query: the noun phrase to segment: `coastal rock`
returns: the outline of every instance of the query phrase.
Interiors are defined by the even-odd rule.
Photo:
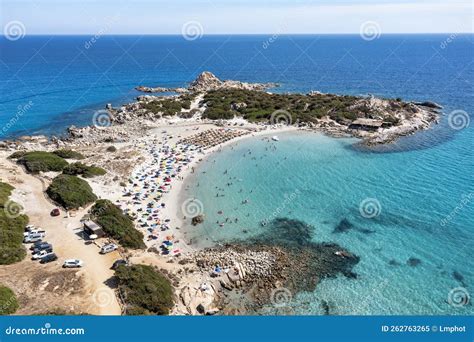
[[[205,71],[200,74],[190,85],[189,89],[195,92],[206,91],[220,88],[222,85],[224,83],[213,74],[211,72]]]
[[[204,222],[204,215],[200,214],[202,215],[198,215],[192,218],[192,222],[191,222],[193,226],[195,226]]]

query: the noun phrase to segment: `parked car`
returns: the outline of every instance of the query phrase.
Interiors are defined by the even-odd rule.
[[[49,244],[45,241],[39,240],[41,241],[38,241],[34,243],[33,244],[30,248],[30,250],[33,250],[39,247],[44,244]]]
[[[128,262],[127,261],[122,259],[117,259],[119,260],[116,260],[113,264],[111,268],[112,270],[116,270],[119,266],[124,265],[124,266],[128,265]]]
[[[39,252],[44,250],[48,251],[52,251],[53,250],[53,246],[51,244],[45,243],[40,245],[39,245],[33,249],[33,254],[35,254]]]
[[[83,261],[78,259],[68,259],[67,261],[66,259],[63,265],[64,268],[79,268],[83,266]]]
[[[102,246],[100,252],[102,254],[106,254],[114,251],[118,249],[118,246],[112,243]]]
[[[26,243],[31,243],[39,241],[41,241],[44,236],[44,234],[38,233],[34,234],[32,234],[25,237],[23,242]]]
[[[23,233],[23,236],[26,237],[33,234],[45,234],[45,231],[43,230],[37,229],[33,229],[29,231]]]
[[[55,253],[51,253],[40,259],[40,263],[43,264],[48,263],[54,261],[58,259],[57,255]]]
[[[54,217],[59,216],[61,213],[59,208],[55,208],[51,211],[50,215]]]
[[[42,250],[50,247],[51,249],[52,247],[52,245],[45,241],[39,240],[41,241],[34,242],[30,248],[30,250],[34,251],[35,250]]]
[[[32,255],[32,260],[36,260],[41,259],[45,257],[50,254],[52,254],[52,249],[48,249],[50,250],[41,250],[36,253]]]

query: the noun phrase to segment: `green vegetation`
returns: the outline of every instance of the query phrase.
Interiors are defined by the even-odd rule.
[[[46,191],[46,192],[51,199],[67,209],[74,209],[85,206],[90,203],[94,202],[97,198],[89,184],[85,181],[75,176],[62,174],[53,179],[51,184]]]
[[[108,200],[98,200],[92,208],[91,213],[92,218],[96,223],[100,225],[106,234],[115,239],[124,247],[135,249],[142,249],[146,247],[143,241],[143,234],[139,231],[135,229],[133,221],[129,216],[124,214],[118,207]]]
[[[17,161],[20,164],[24,165],[27,171],[31,173],[45,172],[50,171],[55,171],[59,172],[63,170],[64,167],[68,165],[67,161],[53,153],[46,152],[42,151],[34,151],[32,152],[28,152],[22,155]]]
[[[82,159],[86,158],[80,153],[69,149],[60,149],[53,152],[53,153],[58,156],[65,159]]]
[[[8,184],[0,182],[0,265],[11,264],[23,260],[26,255],[26,251],[22,243],[23,241],[23,234],[25,226],[28,224],[28,217],[25,215],[18,214],[21,208],[17,203],[7,200],[11,194],[13,187]]]
[[[19,306],[14,292],[9,288],[2,285],[0,285],[0,315],[9,315],[15,313]]]
[[[93,166],[89,166],[79,162],[74,163],[70,164],[63,169],[63,173],[69,175],[80,175],[84,177],[85,178],[91,178],[97,176],[101,176],[106,174],[105,170],[99,167]]]
[[[119,290],[123,297],[127,307],[125,312],[129,315],[148,315],[152,314],[161,315],[168,315],[174,303],[174,298],[173,289],[168,279],[163,275],[150,266],[144,265],[122,266],[118,267],[115,273],[118,280]]]
[[[7,157],[10,159],[17,159],[22,157],[28,152],[26,151],[17,151],[15,152],[9,156]]]
[[[188,94],[184,94],[176,98],[166,98],[158,100],[150,101],[152,102],[142,104],[142,108],[147,110],[155,114],[157,114],[161,112],[163,116],[172,116],[180,113],[182,109],[190,109],[191,104],[192,96]]]
[[[215,120],[220,119],[231,119],[236,115],[241,116],[248,120],[253,122],[270,120],[272,113],[278,110],[283,110],[290,113],[292,123],[301,122],[317,122],[317,120],[327,115],[335,121],[340,122],[347,123],[361,117],[370,117],[371,114],[381,114],[379,113],[369,113],[369,109],[359,106],[355,108],[352,106],[361,98],[353,96],[343,96],[331,94],[316,94],[312,95],[292,94],[270,94],[265,92],[246,90],[229,89],[211,91],[206,94],[202,103],[208,105],[203,116],[209,119]],[[274,119],[278,120],[278,115]]]

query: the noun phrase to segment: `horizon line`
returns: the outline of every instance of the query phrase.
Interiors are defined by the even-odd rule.
[[[133,36],[182,36],[182,33],[124,33],[102,34],[95,32],[97,33],[33,33],[25,34],[25,36],[75,36]],[[203,34],[202,37],[209,36],[249,36],[264,35],[279,36],[302,35],[360,35],[360,32],[344,32],[338,33],[334,32],[318,33],[303,33],[305,32],[286,33],[282,34],[273,32],[264,33],[215,33]],[[474,35],[474,32],[466,31],[462,31],[460,32],[389,32],[381,33],[380,36],[387,35],[426,35],[433,34],[431,35],[454,34],[465,34]],[[0,37],[6,37],[6,34],[1,34]]]

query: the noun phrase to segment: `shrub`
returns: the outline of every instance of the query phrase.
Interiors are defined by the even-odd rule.
[[[133,221],[129,216],[124,214],[118,207],[108,200],[98,200],[92,208],[91,213],[93,220],[100,225],[106,234],[119,241],[122,246],[134,249],[142,249],[146,247],[143,241],[144,236],[141,232],[135,229]]]
[[[74,151],[70,149],[60,149],[53,152],[53,153],[58,156],[65,159],[83,159],[85,158],[81,153]]]
[[[15,293],[9,288],[2,285],[0,285],[0,315],[9,315],[15,313],[19,306],[18,303]]]
[[[46,191],[46,192],[51,199],[67,209],[75,209],[86,205],[95,201],[97,198],[89,184],[86,181],[74,176],[62,174],[53,179],[53,181]]]
[[[108,152],[116,152],[117,150],[118,149],[114,146],[110,146],[105,150]]]
[[[127,314],[132,315],[145,315],[149,314],[164,315],[168,315],[174,304],[174,298],[173,289],[168,279],[163,275],[152,267],[147,265],[141,265],[125,266],[123,265],[118,267],[115,273],[118,280],[119,291],[121,292],[127,305]]]
[[[17,151],[15,152],[8,157],[10,159],[17,159],[22,157],[28,152],[24,151]]]
[[[50,171],[62,171],[64,167],[69,164],[62,158],[52,153],[41,151],[34,151],[24,154],[22,157],[18,159],[17,163],[24,165],[27,171],[31,173],[45,172]]]
[[[8,215],[8,208],[5,208],[8,202],[8,207],[19,205],[13,202],[7,200],[11,194],[13,187],[8,184],[0,182],[0,264],[2,265],[11,264],[23,260],[26,255],[26,251],[22,243],[23,241],[23,236],[24,228],[28,223],[28,217],[25,215]]]
[[[69,175],[80,175],[84,177],[85,178],[91,178],[97,176],[105,175],[106,171],[103,169],[99,167],[93,166],[89,166],[79,162],[71,164],[70,164],[63,169],[63,173]]]

